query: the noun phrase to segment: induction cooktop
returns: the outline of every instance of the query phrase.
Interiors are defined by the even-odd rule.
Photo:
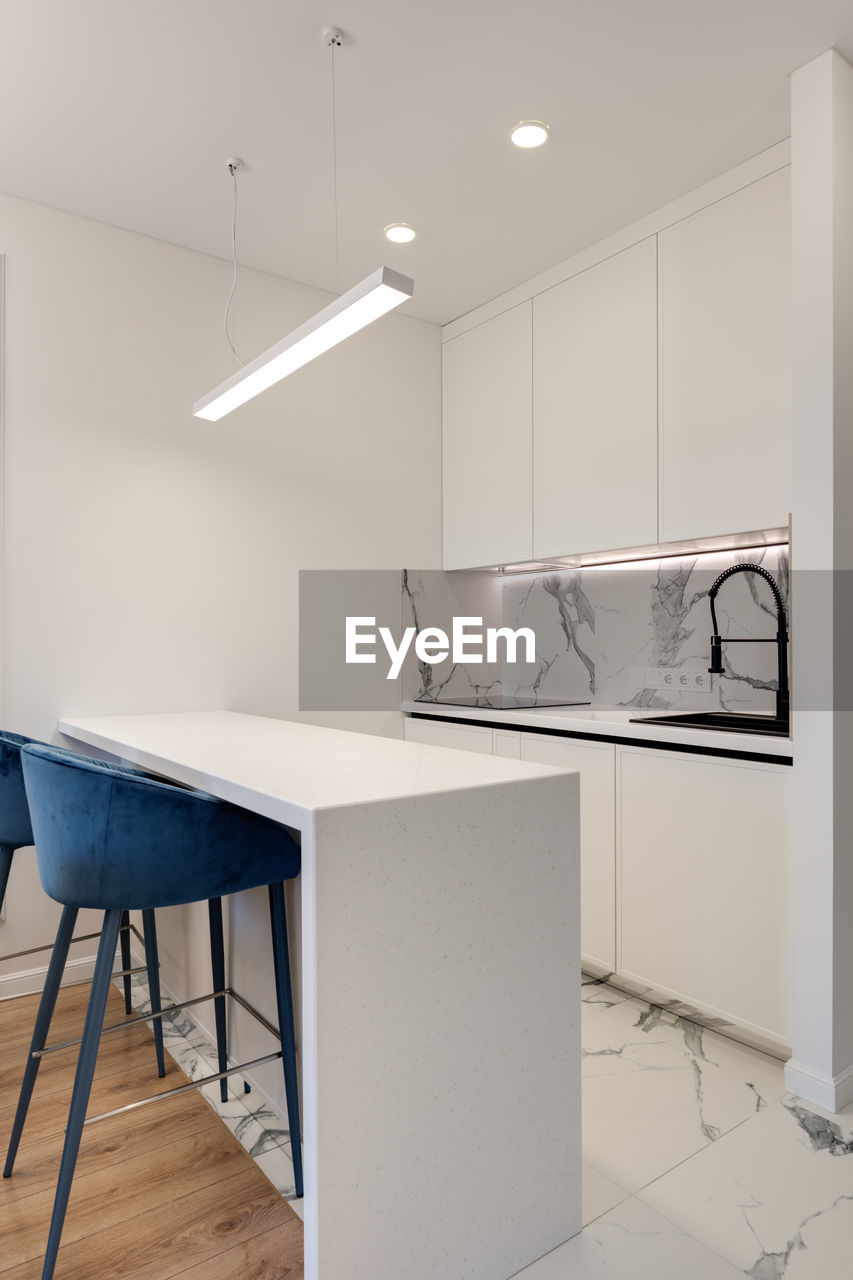
[[[589,701],[560,698],[551,698],[526,695],[481,694],[483,695],[449,697],[438,699],[417,699],[415,700],[434,707],[443,705],[471,707],[500,710],[516,710],[547,707],[590,705]]]

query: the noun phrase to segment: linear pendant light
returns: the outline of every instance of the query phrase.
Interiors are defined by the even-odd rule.
[[[216,421],[413,296],[414,284],[410,278],[383,266],[337,299],[283,339],[271,347],[194,404],[193,415],[212,421]]]

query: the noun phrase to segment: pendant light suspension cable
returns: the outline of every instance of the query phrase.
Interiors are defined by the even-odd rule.
[[[242,166],[239,160],[231,159],[226,162],[232,178],[234,193],[232,224],[232,284],[225,310],[224,323],[226,340],[241,368],[193,405],[194,416],[215,422],[414,296],[414,281],[384,265],[342,295],[340,291],[340,247],[338,197],[336,96],[334,53],[345,41],[339,28],[325,28],[322,33],[323,42],[332,50],[331,83],[334,218],[335,222],[335,263],[338,297],[278,342],[245,365],[238,358],[230,322],[237,281],[236,225],[237,219],[237,170]]]
[[[336,290],[339,295],[341,291],[340,270],[340,246],[338,188],[337,134],[335,67],[335,51],[343,44],[343,34],[338,28],[326,28],[323,33],[323,37],[330,49],[331,57],[331,117],[333,170],[332,175],[334,219]]]
[[[236,240],[236,233],[238,206],[238,196],[237,173],[241,163],[237,158],[227,160],[227,167],[233,182],[233,203],[231,237],[233,270],[231,287],[226,303],[224,315],[224,331],[226,341],[235,359],[241,368],[245,366],[240,358],[236,349],[233,329],[229,322],[237,285],[238,271]]]

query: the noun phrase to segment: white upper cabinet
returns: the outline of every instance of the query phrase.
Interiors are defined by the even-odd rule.
[[[534,557],[539,558],[657,543],[657,258],[655,237],[651,237],[571,278],[533,299],[534,475]]]
[[[787,525],[791,488],[791,290],[790,171],[783,168],[659,233],[661,510],[660,539],[664,541],[777,527]]]
[[[531,303],[527,301],[447,342],[443,348],[443,450],[444,568],[452,569],[530,560],[532,553],[532,420]]]
[[[447,341],[443,348],[444,568],[451,569],[514,563],[784,527],[791,504],[791,279],[790,170],[785,167],[753,182]]]

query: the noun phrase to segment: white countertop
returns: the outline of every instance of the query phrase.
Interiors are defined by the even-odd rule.
[[[77,741],[96,747],[155,772],[265,814],[275,820],[299,829],[318,810],[530,780],[566,771],[557,768],[477,754],[459,753],[399,740],[226,711],[195,712],[63,718],[58,725],[60,732]]]
[[[793,740],[766,735],[722,732],[688,727],[656,724],[652,721],[655,716],[676,713],[675,709],[620,707],[598,705],[535,708],[509,711],[422,701],[405,701],[400,705],[403,712],[488,723],[505,729],[546,728],[556,731],[590,734],[603,737],[629,738],[635,741],[736,752],[748,752],[770,757],[792,758]],[[638,716],[648,723],[630,723]]]

